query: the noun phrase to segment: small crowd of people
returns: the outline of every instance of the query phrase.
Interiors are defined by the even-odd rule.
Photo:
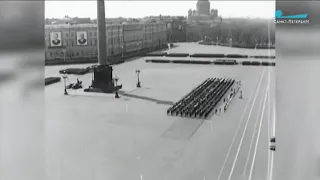
[[[75,83],[70,83],[67,87],[67,89],[81,89],[82,87],[82,81],[80,81],[77,77],[77,82]]]
[[[223,111],[226,112],[231,101],[235,96],[236,95],[238,90],[240,89],[241,85],[241,81],[236,81],[236,86],[231,88],[231,92],[229,96],[224,97],[223,101],[224,105],[223,107]],[[238,98],[242,99],[243,98],[242,95],[242,90],[240,90],[240,97]],[[221,110],[218,111],[221,112]],[[217,110],[216,111],[217,113]]]

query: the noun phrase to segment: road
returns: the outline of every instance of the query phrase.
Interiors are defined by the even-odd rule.
[[[266,68],[262,71],[260,79],[254,91],[251,95],[247,95],[247,101],[242,113],[238,115],[239,124],[236,130],[235,130],[233,139],[225,157],[225,159],[218,176],[217,180],[229,180],[244,179],[249,180],[254,179],[267,179],[271,161],[269,161],[269,151],[268,149],[270,136],[272,136],[272,117],[274,102],[274,89],[275,85],[273,69],[271,68]]]

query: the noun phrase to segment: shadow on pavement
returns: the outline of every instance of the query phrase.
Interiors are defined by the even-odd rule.
[[[174,104],[174,102],[162,100],[160,100],[148,97],[136,95],[126,93],[122,91],[119,91],[119,94],[123,96],[134,98],[138,99],[145,100],[157,103],[157,104],[172,105]]]

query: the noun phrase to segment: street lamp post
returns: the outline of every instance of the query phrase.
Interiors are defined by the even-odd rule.
[[[139,89],[141,86],[140,78],[139,78],[141,70],[139,69],[136,70],[137,78],[137,85],[136,85]]]
[[[64,62],[66,62],[66,49],[61,50],[63,51],[64,57]]]
[[[66,84],[66,79],[68,78],[67,75],[63,75],[64,83],[64,95],[68,95]]]
[[[116,90],[115,94],[115,98],[120,98],[118,92],[118,84],[117,84],[119,79],[120,78],[116,76],[114,79],[115,81],[115,86]]]
[[[122,50],[122,60],[124,57],[124,46],[123,45],[121,46]]]
[[[89,88],[93,86],[94,84],[94,74],[96,70],[96,66],[92,66],[92,77],[91,86],[89,86]]]

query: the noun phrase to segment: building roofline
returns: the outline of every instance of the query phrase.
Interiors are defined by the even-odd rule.
[[[97,24],[93,23],[91,24],[58,24],[47,24],[45,25],[45,29],[56,29],[67,28],[97,28]],[[142,25],[153,25],[151,24],[158,25],[166,25],[166,23],[164,22],[148,22],[130,23],[130,22],[126,24],[106,24],[106,27],[115,27],[119,26]]]

